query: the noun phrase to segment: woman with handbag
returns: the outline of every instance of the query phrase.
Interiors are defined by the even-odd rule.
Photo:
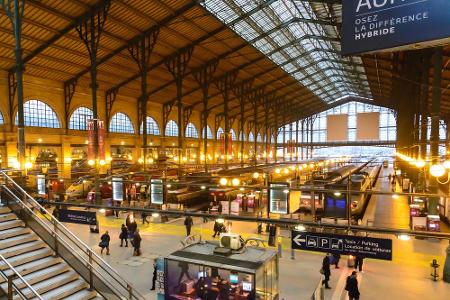
[[[101,242],[100,240],[99,246],[101,249],[101,254],[103,254],[103,251],[106,247],[106,255],[110,255],[109,250],[110,237],[108,231],[106,231],[101,237]]]

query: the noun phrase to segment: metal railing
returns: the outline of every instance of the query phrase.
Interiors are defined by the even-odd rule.
[[[119,299],[140,300],[145,298],[114,269],[98,255],[88,246],[70,231],[25,191],[11,178],[5,172],[0,172],[0,176],[4,182],[3,189],[2,199],[8,201],[8,205],[16,214],[21,219],[43,240],[62,258],[89,283],[91,289],[95,290],[107,299]]]
[[[19,273],[6,259],[3,255],[0,254],[0,260],[1,260],[0,264],[4,264],[6,268],[0,267],[0,275],[6,283],[6,291],[4,291],[8,300],[11,300],[17,296],[18,296],[22,299],[38,299],[42,300],[43,299],[32,287]],[[24,288],[28,288],[28,289],[32,296],[25,295],[22,290],[16,282],[16,280],[24,284]],[[8,270],[11,270],[10,274],[6,274]]]
[[[321,278],[315,289],[310,299],[313,300],[324,300],[324,292],[323,281]]]

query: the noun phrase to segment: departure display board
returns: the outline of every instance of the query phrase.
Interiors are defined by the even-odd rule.
[[[152,178],[150,187],[151,199],[151,203],[160,205],[164,203],[164,183],[162,179],[153,179]]]
[[[289,200],[289,183],[269,183],[269,212],[271,213],[284,214],[288,214]]]
[[[123,185],[123,179],[120,177],[113,177],[112,180],[112,187],[113,201],[122,201],[124,200]]]

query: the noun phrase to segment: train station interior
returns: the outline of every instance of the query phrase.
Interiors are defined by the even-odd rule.
[[[0,299],[215,300],[307,300],[450,299],[450,0],[0,0]]]

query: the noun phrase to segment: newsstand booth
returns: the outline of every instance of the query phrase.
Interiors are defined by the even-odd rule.
[[[239,300],[279,300],[279,284],[278,257],[275,251],[257,247],[246,247],[238,253],[234,252],[227,255],[214,254],[218,244],[211,242],[190,245],[183,249],[175,252],[165,258],[165,299],[170,300],[230,299]]]

